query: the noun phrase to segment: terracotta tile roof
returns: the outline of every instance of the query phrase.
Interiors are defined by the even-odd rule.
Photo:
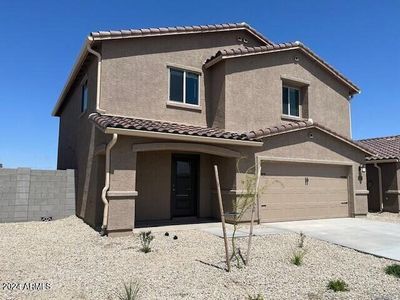
[[[97,113],[93,113],[88,117],[102,129],[111,128],[117,128],[137,130],[158,132],[163,133],[179,134],[195,136],[221,138],[235,140],[244,140],[249,141],[258,139],[252,139],[245,133],[240,133],[225,131],[217,128],[213,128],[188,125],[170,122],[158,121],[144,119],[106,115],[102,115]]]
[[[163,27],[155,28],[132,29],[124,30],[98,31],[90,33],[91,37],[95,40],[114,39],[139,37],[163,35],[180,34],[197,33],[212,32],[232,30],[239,30],[243,29],[250,32],[260,40],[267,44],[274,44],[268,39],[245,22],[241,23],[227,23],[221,24],[186,26]]]
[[[88,117],[98,126],[104,130],[107,128],[116,128],[167,133],[206,137],[220,138],[233,140],[252,141],[260,141],[264,138],[283,133],[309,128],[317,128],[369,154],[373,154],[369,149],[339,134],[332,131],[325,127],[310,120],[287,123],[258,130],[241,133],[226,131],[216,128],[205,127],[188,125],[170,122],[159,121],[136,118],[128,117],[105,115],[97,113],[93,113]]]
[[[400,135],[395,135],[397,136],[392,136],[359,140],[358,143],[370,149],[374,154],[374,155],[367,158],[367,160],[377,160],[396,159],[400,160]]]
[[[324,126],[312,121],[314,120],[308,119],[310,120],[291,122],[261,129],[255,131],[251,131],[247,133],[248,137],[254,139],[261,139],[267,137],[285,133],[304,129],[309,128],[316,128],[325,132],[363,151],[368,154],[372,154],[370,149],[340,134],[335,132]]]
[[[327,69],[335,76],[344,82],[353,89],[354,92],[358,93],[360,90],[358,86],[357,86],[342,74],[324,60],[317,55],[309,48],[300,42],[296,41],[297,42],[291,42],[264,46],[254,47],[247,47],[244,49],[237,48],[233,49],[220,50],[213,56],[206,60],[205,65],[207,67],[209,67],[222,59],[232,57],[253,55],[270,53],[278,51],[298,49],[302,50],[305,53]]]

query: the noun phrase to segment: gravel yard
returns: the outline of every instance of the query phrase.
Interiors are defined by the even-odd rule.
[[[400,299],[400,279],[385,274],[383,268],[392,261],[360,253],[356,251],[309,238],[305,242],[306,253],[303,266],[298,267],[290,263],[290,258],[296,246],[298,236],[292,233],[271,235],[262,237],[254,237],[253,241],[251,266],[241,269],[234,268],[230,274],[218,268],[223,266],[223,240],[210,234],[195,230],[172,232],[168,238],[161,233],[155,233],[155,238],[152,244],[153,252],[146,254],[139,251],[140,244],[137,236],[133,237],[109,238],[100,236],[76,217],[70,217],[65,219],[46,223],[37,222],[0,224],[1,245],[0,250],[1,290],[0,299],[117,299],[116,292],[123,290],[122,282],[137,281],[140,285],[140,299],[245,299],[249,295],[261,294],[268,299]],[[51,285],[42,290],[8,290],[6,283],[46,283]],[[326,287],[328,280],[340,278],[348,283],[350,291],[338,293],[327,292]],[[172,234],[178,234],[178,239],[173,241]]]
[[[378,221],[380,221],[394,223],[400,223],[400,214],[398,213],[394,213],[384,212],[382,213],[368,213],[367,218],[370,219]]]

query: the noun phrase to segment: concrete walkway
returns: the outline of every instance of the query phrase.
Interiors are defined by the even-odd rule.
[[[329,219],[285,222],[273,223],[266,223],[261,225],[262,227],[280,230],[285,230],[299,233],[300,231],[311,237],[329,242],[335,244],[354,249],[362,252],[382,257],[400,261],[400,224],[396,224],[360,218],[340,218],[338,219]]]

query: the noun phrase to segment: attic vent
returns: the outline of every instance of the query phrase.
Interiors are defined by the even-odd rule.
[[[240,43],[247,44],[248,43],[248,39],[246,38],[242,38],[240,35],[238,38],[237,36],[237,41]]]

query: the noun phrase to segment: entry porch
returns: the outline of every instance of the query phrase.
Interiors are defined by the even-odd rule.
[[[238,186],[237,163],[242,155],[240,150],[234,150],[226,145],[217,145],[172,141],[155,140],[124,136],[119,136],[117,142],[110,152],[110,182],[106,197],[109,205],[108,210],[107,231],[109,235],[119,235],[131,232],[133,228],[152,225],[181,224],[205,222],[219,219],[219,212],[215,182],[214,165],[218,165],[222,193],[226,210],[232,210],[232,204],[239,191],[235,188]]]

